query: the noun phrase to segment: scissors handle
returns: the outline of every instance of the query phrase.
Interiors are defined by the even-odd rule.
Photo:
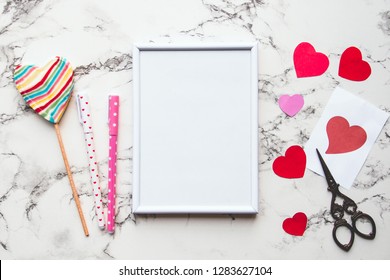
[[[351,226],[345,219],[337,219],[334,224],[333,233],[332,231],[333,238],[338,247],[347,252],[350,250],[354,242],[355,233],[361,237],[365,239],[371,240],[375,238],[376,234],[376,226],[374,221],[371,216],[360,211],[358,211],[351,216],[352,224]],[[344,244],[339,241],[337,237],[337,231],[341,227],[347,228],[350,233],[350,238],[349,242]],[[371,224],[372,230],[369,234],[360,232],[355,223],[359,220],[363,220],[367,221]],[[337,206],[342,207],[338,203]]]
[[[350,250],[354,242],[354,228],[344,219],[338,219],[340,220],[336,220],[334,224],[333,233],[332,231],[333,238],[338,247],[347,252]],[[348,243],[344,244],[343,244],[338,240],[337,235],[337,231],[340,227],[344,227],[348,229],[350,233],[350,239]]]
[[[343,218],[345,212],[351,215],[355,214],[357,209],[357,204],[351,199],[345,195],[340,192],[337,184],[337,188],[330,190],[332,192],[331,209],[331,213],[332,217],[336,220]],[[336,198],[338,197],[342,198],[343,202],[343,205],[336,203]]]
[[[372,217],[360,211],[357,211],[352,217],[352,226],[356,234],[365,239],[371,240],[375,238],[376,234],[376,226],[374,221]],[[359,220],[364,220],[368,221],[371,225],[372,231],[369,233],[367,234],[360,232],[356,226],[356,222]]]

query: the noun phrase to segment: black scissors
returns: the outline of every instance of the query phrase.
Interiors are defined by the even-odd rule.
[[[359,236],[365,239],[371,240],[375,238],[376,232],[376,226],[374,221],[371,216],[360,211],[357,211],[357,204],[351,199],[339,191],[339,186],[334,179],[326,164],[317,148],[316,150],[323,169],[328,185],[328,189],[332,194],[331,206],[330,211],[332,216],[335,220],[333,231],[332,235],[335,242],[341,249],[345,251],[349,251],[353,244],[354,240],[355,233]],[[340,227],[346,227],[350,231],[351,235],[350,241],[346,244],[342,244],[338,239],[336,233]],[[369,234],[361,233],[356,226],[356,222],[359,220],[364,220],[368,221],[371,225],[372,230]],[[345,212],[353,217],[351,217],[352,223],[352,227],[343,217]],[[336,199],[337,197],[341,198],[343,205],[336,203]]]

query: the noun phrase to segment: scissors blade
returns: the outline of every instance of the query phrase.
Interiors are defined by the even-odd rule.
[[[317,154],[319,158],[322,168],[324,172],[325,177],[327,181],[328,185],[330,189],[333,189],[337,184],[330,171],[323,158],[320,153],[318,149],[316,149]]]

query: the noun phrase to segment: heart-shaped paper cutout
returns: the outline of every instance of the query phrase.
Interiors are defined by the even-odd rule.
[[[34,111],[47,120],[52,123],[59,123],[69,103],[74,84],[73,79],[73,70],[69,62],[65,58],[57,57],[42,67],[38,67],[33,65],[17,66],[14,73],[14,79],[16,87],[26,102]]]
[[[301,212],[297,212],[292,218],[288,218],[284,220],[282,226],[285,232],[291,235],[298,236],[302,236],[304,233],[306,229],[307,221],[307,215]]]
[[[349,47],[342,53],[339,66],[339,76],[346,79],[354,81],[363,81],[367,79],[371,74],[371,68],[368,62],[367,62],[362,59],[362,55],[359,49],[355,47]]]
[[[302,95],[298,94],[295,94],[291,96],[287,95],[281,95],[278,101],[280,107],[282,111],[291,117],[295,115],[300,111],[304,104],[304,100]]]
[[[272,167],[275,174],[281,177],[290,179],[295,178],[301,178],[304,176],[306,165],[306,155],[304,150],[299,146],[295,145],[290,147],[286,150],[285,156],[281,156],[275,159]]]
[[[350,126],[348,121],[344,118],[340,116],[335,116],[328,121],[326,128],[327,133],[329,141],[328,150],[327,148],[326,154],[337,154],[350,152],[358,149],[363,146],[367,139],[367,135],[365,130],[361,127],[356,125]]]
[[[324,54],[319,52],[316,52],[314,47],[310,43],[306,42],[302,42],[295,48],[293,56],[294,63],[296,74],[298,78],[318,76],[323,74],[327,69],[329,65],[329,61],[328,57]]]

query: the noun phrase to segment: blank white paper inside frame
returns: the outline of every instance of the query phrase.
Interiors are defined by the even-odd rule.
[[[247,44],[246,45],[181,47],[148,45],[134,47],[134,131],[133,212],[137,214],[154,213],[258,213],[258,198],[257,105],[258,101],[257,76],[257,44]]]

